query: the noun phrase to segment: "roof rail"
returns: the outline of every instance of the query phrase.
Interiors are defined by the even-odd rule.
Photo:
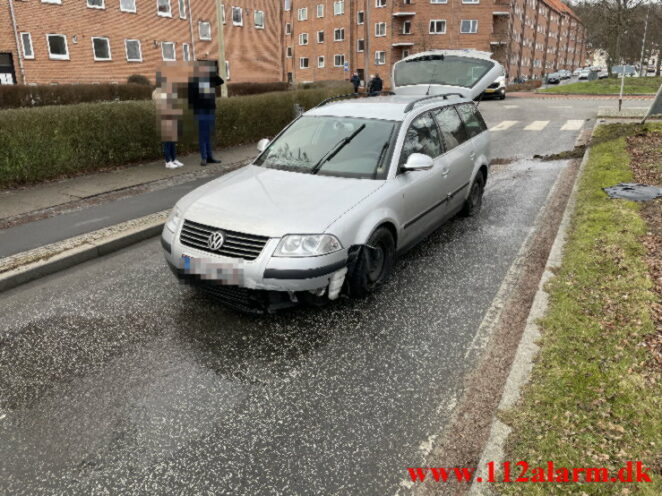
[[[355,98],[371,96],[390,95],[395,95],[395,93],[391,91],[383,91],[376,93],[355,93],[340,95],[328,98],[319,103],[315,108],[318,108],[323,106],[330,102],[338,100]]]
[[[411,102],[405,107],[404,112],[407,113],[413,109],[416,104],[429,100],[438,98],[442,98],[446,101],[448,96],[454,96],[465,97],[460,93],[443,93],[445,94],[440,94],[427,96],[416,100]]]

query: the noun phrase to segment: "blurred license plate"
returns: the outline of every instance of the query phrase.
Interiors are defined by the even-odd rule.
[[[184,270],[189,271],[191,268],[191,262],[192,260],[190,256],[186,255],[182,255],[183,267]]]

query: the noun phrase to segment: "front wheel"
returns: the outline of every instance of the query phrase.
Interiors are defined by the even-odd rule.
[[[389,279],[394,265],[395,257],[395,242],[392,234],[386,227],[379,227],[370,237],[366,245],[362,247],[354,266],[348,275],[348,281],[350,296],[361,298],[374,291]]]
[[[461,213],[462,216],[469,217],[475,216],[479,213],[481,208],[485,182],[482,173],[478,172],[471,187],[470,193],[463,206]]]

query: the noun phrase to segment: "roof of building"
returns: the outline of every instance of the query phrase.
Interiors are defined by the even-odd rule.
[[[579,21],[581,24],[581,20],[571,8],[561,0],[543,0],[545,3],[558,12],[568,15]]]

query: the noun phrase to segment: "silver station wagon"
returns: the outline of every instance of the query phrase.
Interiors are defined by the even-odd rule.
[[[436,51],[414,55],[397,63],[393,70],[393,93],[372,97],[350,95],[328,99],[292,122],[271,141],[263,140],[258,144],[259,155],[252,163],[199,187],[178,201],[163,229],[162,242],[167,263],[179,277],[213,293],[225,303],[246,310],[271,310],[301,301],[316,303],[337,299],[341,293],[360,298],[375,290],[389,278],[396,258],[456,214],[471,216],[479,211],[489,169],[489,133],[474,101],[504,69],[486,53],[473,51]]]

